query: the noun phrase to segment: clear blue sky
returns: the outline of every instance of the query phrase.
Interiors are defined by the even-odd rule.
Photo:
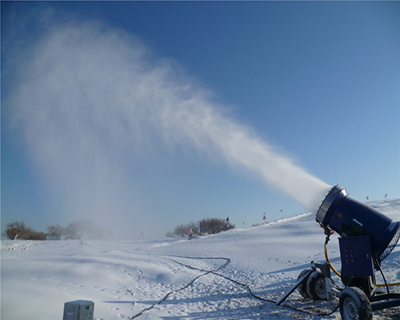
[[[341,184],[353,197],[362,201],[398,197],[400,180],[399,25],[400,3],[393,2],[7,2],[2,1],[2,76],[1,215],[2,231],[7,223],[21,220],[39,231],[46,231],[47,225],[64,224],[88,217],[110,226],[117,222],[124,234],[131,232],[134,238],[140,225],[146,225],[147,232],[162,234],[178,225],[208,217],[227,218],[238,227],[261,223],[264,211],[270,221],[308,211],[302,204],[261,178],[258,169],[248,169],[241,161],[251,161],[253,145],[227,146],[225,134],[242,130],[254,140],[267,144],[328,185]],[[208,115],[218,128],[211,136]],[[236,153],[238,158],[225,156],[226,152]],[[280,179],[280,173],[267,165]]]

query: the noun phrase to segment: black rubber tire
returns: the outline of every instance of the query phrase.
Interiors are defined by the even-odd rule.
[[[306,299],[310,298],[310,296],[308,295],[306,287],[307,287],[307,281],[309,277],[309,274],[302,282],[297,289],[299,293],[302,297]],[[304,276],[307,272],[311,271],[311,269],[304,269],[299,275],[297,279],[297,281]]]
[[[327,299],[327,295],[325,282],[325,278],[321,272],[319,271],[313,271],[308,278],[306,287],[307,293],[310,298],[314,300],[325,300]]]
[[[348,287],[341,292],[339,303],[340,313],[343,320],[371,320],[373,317],[372,312],[372,308],[369,300],[365,293],[361,289],[357,287]]]

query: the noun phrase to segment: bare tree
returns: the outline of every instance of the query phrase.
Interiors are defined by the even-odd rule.
[[[44,232],[39,232],[35,231],[31,228],[26,226],[24,222],[22,220],[21,222],[15,221],[16,222],[9,223],[6,227],[6,231],[2,234],[10,239],[32,240],[44,240],[45,236]]]
[[[23,221],[20,222],[17,221],[10,223],[6,226],[6,231],[2,234],[10,239],[15,239],[19,238],[20,239],[24,239],[25,235],[33,231],[31,228],[27,227]]]
[[[64,228],[58,224],[55,225],[47,227],[48,233],[48,234],[57,238],[58,239],[60,239],[61,236],[66,234],[66,228]]]
[[[106,237],[107,233],[104,229],[97,225],[90,219],[82,219],[82,220],[75,222],[70,223],[65,229],[65,234],[68,239],[80,239],[85,236],[91,239],[102,239]]]

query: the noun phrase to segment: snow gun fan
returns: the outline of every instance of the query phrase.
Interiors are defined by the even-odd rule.
[[[395,222],[371,207],[348,196],[344,188],[336,184],[329,192],[323,200],[316,213],[316,220],[325,231],[326,238],[325,243],[325,252],[326,262],[322,264],[311,262],[311,268],[302,271],[294,288],[277,303],[279,304],[285,299],[296,289],[305,298],[310,298],[314,300],[332,300],[334,295],[339,297],[339,306],[342,319],[347,320],[355,319],[364,320],[372,319],[372,310],[384,309],[400,305],[400,293],[389,293],[389,286],[394,286],[399,284],[387,284],[380,266],[381,261],[385,259],[395,247],[400,237],[400,222]],[[329,260],[327,247],[330,236],[336,231],[339,235],[339,241],[341,261],[341,274],[334,268]],[[329,273],[332,269],[341,279],[346,288],[340,288],[335,285]],[[375,270],[381,271],[384,284],[375,284]],[[380,286],[387,290],[379,290]]]
[[[333,300],[334,295],[338,297],[341,317],[345,320],[372,320],[372,311],[400,306],[400,293],[389,293],[389,286],[400,285],[400,283],[387,284],[383,273],[380,264],[391,252],[395,248],[400,236],[400,222],[394,222],[390,219],[373,208],[348,196],[344,188],[336,184],[326,195],[316,213],[316,220],[325,231],[326,238],[325,243],[325,263],[319,263],[311,262],[311,268],[304,270],[299,274],[296,285],[276,304],[280,305],[296,288],[304,298],[316,300]],[[330,237],[335,231],[340,235],[339,240],[341,264],[341,274],[334,268],[329,259],[327,247]],[[345,286],[344,290],[335,285],[331,277],[331,270],[340,277]],[[384,284],[376,284],[375,277],[375,270],[381,271]],[[382,286],[385,290],[380,289]]]
[[[394,222],[390,219],[373,208],[348,196],[344,188],[338,185],[332,188],[323,201],[318,210],[316,216],[316,221],[320,223],[322,227],[336,231],[342,238],[359,237],[368,237],[370,241],[372,257],[375,264],[378,264],[389,255],[396,245],[400,236],[400,222]],[[346,242],[352,243],[354,241],[342,241],[344,246]]]

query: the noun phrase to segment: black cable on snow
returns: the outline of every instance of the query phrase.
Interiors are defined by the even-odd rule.
[[[221,257],[192,257],[173,255],[156,255],[159,256],[163,256],[164,258],[191,269],[197,270],[205,273],[198,276],[193,279],[193,280],[183,287],[169,292],[159,301],[151,306],[143,310],[139,313],[131,317],[130,320],[137,318],[146,312],[149,311],[166,300],[171,294],[176,293],[185,289],[191,286],[200,278],[209,274],[213,274],[223,278],[236,284],[246,288],[249,291],[250,295],[259,300],[267,302],[276,304],[278,302],[273,300],[264,298],[253,293],[249,285],[245,284],[221,274],[216,273],[226,267],[231,261],[229,258]],[[175,260],[170,258],[171,257],[198,260],[215,260],[219,259],[228,261],[225,264],[215,270],[207,270],[191,266]],[[321,316],[328,316],[336,312],[339,307],[339,303],[335,308],[329,312],[313,312],[306,310],[297,308],[286,304],[280,305],[291,310],[298,312],[303,313],[310,315]]]
[[[140,316],[144,313],[151,310],[152,309],[166,300],[171,294],[176,293],[185,289],[191,286],[194,282],[200,278],[216,271],[218,271],[224,268],[229,264],[231,260],[227,258],[218,257],[214,258],[198,257],[191,257],[173,256],[169,256],[172,257],[176,257],[188,259],[210,259],[208,260],[217,259],[222,259],[227,261],[228,262],[214,271],[212,270],[210,271],[201,269],[187,265],[172,259],[167,259],[175,262],[189,268],[200,271],[205,272],[205,273],[200,275],[195,278],[185,286],[181,288],[168,292],[162,299],[153,305],[148,308],[145,309],[139,313],[135,315],[130,318],[131,320],[136,318]]]

